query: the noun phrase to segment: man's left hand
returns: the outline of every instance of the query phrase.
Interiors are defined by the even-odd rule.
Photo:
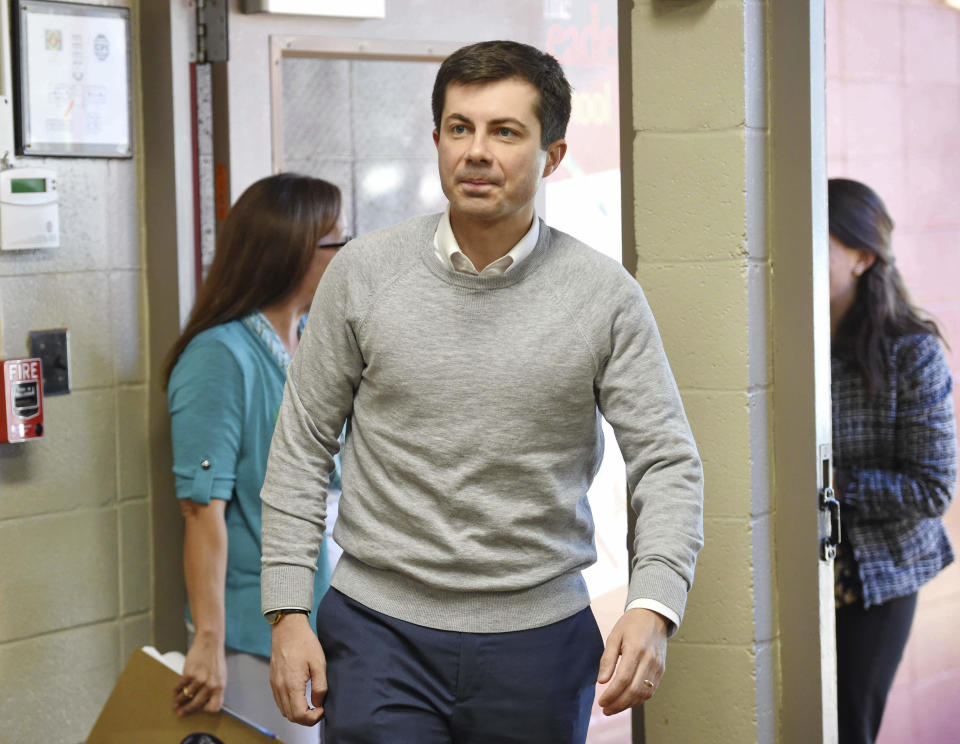
[[[658,613],[643,607],[626,611],[610,632],[599,666],[598,684],[610,683],[597,701],[605,716],[610,716],[632,707],[641,705],[652,697],[658,687],[665,669],[668,621]]]

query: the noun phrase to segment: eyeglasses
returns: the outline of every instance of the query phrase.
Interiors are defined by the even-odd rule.
[[[343,240],[338,242],[334,242],[326,243],[318,242],[317,248],[323,248],[338,249],[342,247],[352,240],[354,236],[345,236]]]

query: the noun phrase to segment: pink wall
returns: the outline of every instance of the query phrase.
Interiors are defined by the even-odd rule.
[[[935,316],[953,348],[948,352],[955,379],[960,383],[960,11],[948,8],[942,0],[827,0],[827,114],[829,174],[862,180],[882,195],[895,221],[894,246],[897,261],[915,301]],[[960,741],[960,565],[954,564],[921,591],[917,614],[908,646],[890,697],[878,744],[941,744]],[[945,519],[955,547],[960,551],[960,506],[954,505]],[[960,390],[954,393],[960,411]]]

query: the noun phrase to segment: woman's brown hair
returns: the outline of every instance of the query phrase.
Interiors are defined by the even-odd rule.
[[[163,382],[166,387],[175,364],[190,341],[204,330],[242,317],[256,310],[285,299],[297,288],[311,265],[319,240],[335,228],[341,209],[341,194],[338,187],[324,180],[291,173],[282,173],[259,180],[247,188],[230,210],[221,228],[212,265],[200,289],[186,327],[169,352],[163,367]]]
[[[829,233],[846,247],[864,251],[874,256],[875,260],[858,281],[854,303],[840,323],[833,344],[834,348],[852,354],[871,394],[882,389],[887,367],[890,342],[908,334],[927,333],[944,340],[935,321],[926,317],[911,302],[902,277],[896,266],[892,249],[893,221],[880,197],[865,184],[850,179],[831,179],[828,183]]]

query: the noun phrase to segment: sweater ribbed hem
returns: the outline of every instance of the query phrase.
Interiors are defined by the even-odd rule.
[[[290,564],[261,568],[261,612],[265,613],[274,610],[284,608],[299,608],[309,611],[313,606],[314,570]]]
[[[545,626],[567,618],[589,606],[590,600],[585,582],[579,572],[569,573],[528,589],[505,592],[473,592],[448,590],[427,586],[395,572],[374,568],[344,554],[337,565],[330,586],[369,608],[394,618],[433,629],[475,633],[494,633],[520,631]]]

